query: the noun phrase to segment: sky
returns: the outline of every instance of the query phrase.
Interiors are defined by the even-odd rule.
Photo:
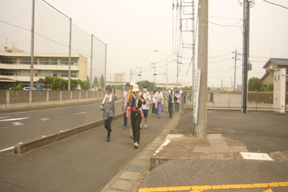
[[[90,59],[91,33],[103,42],[94,39],[94,50],[93,54],[96,58],[93,62],[93,74],[98,75],[104,71],[103,65],[105,58],[104,51],[106,46],[101,42],[107,43],[107,80],[114,80],[114,73],[125,73],[125,81],[130,81],[130,69],[133,73],[132,80],[137,81],[141,78],[135,75],[142,70],[142,80],[153,81],[153,69],[151,63],[156,63],[156,81],[166,83],[166,55],[168,62],[168,83],[176,82],[177,70],[176,58],[178,50],[183,58],[179,67],[179,82],[192,82],[191,49],[178,49],[179,38],[177,9],[172,9],[172,4],[178,1],[176,0],[83,0],[45,0],[73,20],[72,42],[73,52],[82,54]],[[228,87],[232,86],[234,81],[234,68],[233,51],[237,50],[239,54],[237,64],[236,83],[241,85],[242,73],[242,28],[243,8],[240,4],[241,0],[209,0],[209,23],[208,28],[209,32],[208,47],[208,87],[218,87],[223,86]],[[262,77],[266,71],[262,67],[271,57],[282,58],[288,58],[288,10],[265,2],[261,0],[255,0],[255,5],[251,8],[250,23],[250,60],[253,69],[249,73],[249,77]],[[19,48],[26,52],[30,52],[31,26],[31,14],[32,0],[0,0],[0,51],[6,45],[10,46],[11,42],[19,42]],[[43,36],[37,35],[35,41],[35,52],[68,53],[69,27],[69,20],[48,7],[40,0],[36,0],[36,16],[35,31]],[[192,34],[182,34],[183,41],[190,43]],[[288,7],[288,0],[273,0],[273,2]],[[197,48],[196,50],[196,65],[197,63]],[[153,50],[160,50],[158,53]],[[197,20],[197,11],[195,21]]]

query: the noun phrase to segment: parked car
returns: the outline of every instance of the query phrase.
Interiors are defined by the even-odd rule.
[[[30,90],[30,87],[24,87],[23,90]],[[37,90],[34,86],[33,90]]]

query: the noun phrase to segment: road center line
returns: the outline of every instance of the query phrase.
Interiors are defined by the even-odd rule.
[[[79,115],[87,113],[85,112],[81,112],[72,114],[73,115]]]
[[[16,118],[8,119],[4,119],[0,120],[2,122],[13,121],[17,121],[27,119],[30,117],[23,117],[21,118]]]
[[[11,150],[15,148],[14,146],[4,149],[0,150],[0,153],[3,152]]]

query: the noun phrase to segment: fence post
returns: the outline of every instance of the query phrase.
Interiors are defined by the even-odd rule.
[[[46,90],[46,102],[49,102],[49,90]]]
[[[232,92],[228,92],[229,96],[228,109],[229,111],[230,109],[230,93]]]
[[[59,95],[60,93],[60,98],[59,98],[61,102],[62,100],[62,90],[60,90]]]
[[[258,111],[258,91],[256,91],[256,111]]]
[[[8,89],[6,92],[6,104],[10,104],[10,91]]]

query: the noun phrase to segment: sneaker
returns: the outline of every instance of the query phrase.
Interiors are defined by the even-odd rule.
[[[158,119],[160,119],[160,116],[158,116]]]
[[[145,124],[144,128],[147,129],[148,128],[146,124]]]
[[[124,124],[123,129],[127,128],[126,124],[125,126]]]
[[[140,124],[140,129],[142,129],[142,124]]]

